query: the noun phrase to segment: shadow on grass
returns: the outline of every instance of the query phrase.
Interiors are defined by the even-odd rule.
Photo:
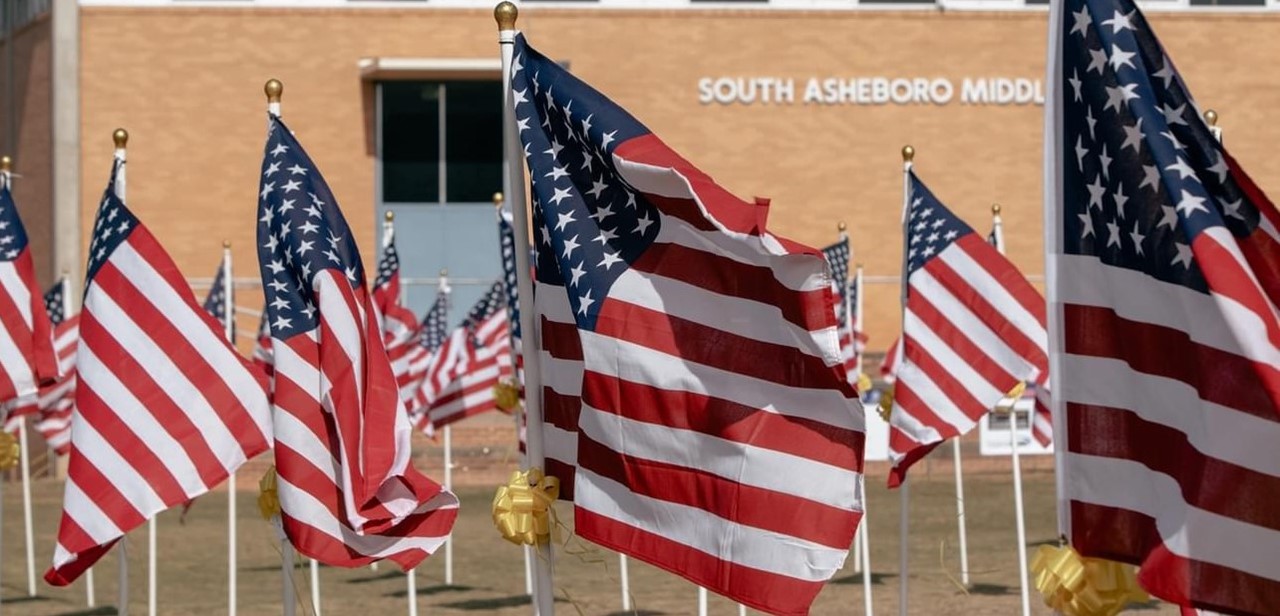
[[[391,580],[404,580],[406,574],[394,568],[391,570],[380,573],[373,573],[372,575],[345,580],[345,584],[363,584],[379,582]]]
[[[102,616],[117,615],[119,611],[113,606],[103,606],[88,609],[65,612],[60,612],[54,616]]]
[[[1012,587],[1000,584],[974,583],[969,586],[968,590],[969,594],[983,596],[1000,596],[1014,593]]]
[[[647,610],[640,609],[636,610],[617,611],[606,614],[605,616],[662,616],[666,614],[665,612],[653,610]]]
[[[446,603],[436,604],[440,607],[469,611],[490,611],[505,608],[522,606],[532,604],[531,596],[521,594],[512,596],[481,599],[475,599]],[[566,603],[564,599],[557,597],[553,600],[557,603]],[[405,592],[401,592],[399,596],[404,596]],[[653,612],[641,612],[641,614],[651,613]]]
[[[1050,538],[1032,541],[1029,541],[1026,545],[1033,548],[1045,545],[1052,546],[1056,547],[1059,543],[1059,539],[1055,537],[1054,538]]]
[[[442,584],[418,588],[416,594],[420,596],[429,596],[443,593],[454,592],[466,592],[476,590],[475,587],[460,585],[453,585]],[[398,597],[402,598],[407,597],[407,590],[399,590],[382,595],[389,597]],[[405,574],[397,574],[402,578]]]
[[[860,573],[834,579],[829,582],[833,584],[850,585],[859,585],[863,583],[863,574]],[[897,574],[885,573],[879,573],[871,572],[871,583],[874,585],[883,585],[886,580],[897,578]]]
[[[23,595],[22,596],[12,597],[7,597],[3,598],[3,604],[18,604],[43,602],[53,600],[49,597],[37,595],[33,596]]]

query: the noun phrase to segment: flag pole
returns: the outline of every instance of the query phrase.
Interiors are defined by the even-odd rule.
[[[68,270],[62,270],[62,307],[64,319],[69,318],[72,312],[74,299],[74,287]],[[94,578],[94,568],[90,567],[84,573],[87,607],[91,608],[96,606],[96,596]],[[58,465],[55,458],[55,470]]]
[[[910,483],[905,478],[899,487],[900,501],[899,597],[899,616],[908,616],[908,581],[909,487]],[[903,170],[903,214],[902,218],[903,234],[903,253],[900,298],[904,322],[907,302],[908,276],[908,244],[911,202],[910,177],[915,151],[912,146],[907,145],[902,148]],[[903,351],[905,357],[905,347]]]
[[[417,600],[416,567],[405,572],[406,580],[406,593],[408,604],[408,616],[417,616],[418,612]],[[384,252],[394,239],[394,224],[395,214],[389,210],[384,213],[382,243]],[[405,292],[402,287],[400,296],[398,300],[403,303]]]
[[[520,388],[523,384],[523,373],[520,358],[521,353],[516,347],[517,338],[512,335],[512,343],[510,349],[513,372],[516,376],[516,386]],[[530,546],[524,545],[523,550],[525,582],[525,595],[532,595],[533,587],[531,552]],[[492,197],[500,229],[503,222],[503,207],[505,200],[503,192],[495,192]],[[517,403],[512,412],[518,446],[520,431],[523,425],[523,409],[521,404]],[[518,455],[520,469],[523,471],[528,469],[527,458],[525,454]],[[503,255],[504,269],[507,258]]]
[[[128,616],[128,564],[127,555],[128,540],[126,536],[121,538],[117,552],[118,564],[117,613],[121,616]],[[123,202],[126,198],[126,165],[127,159],[126,150],[128,139],[128,134],[126,130],[119,128],[113,132],[113,139],[115,147],[114,157],[121,163],[115,178],[115,195]]]
[[[867,501],[864,476],[859,485],[859,496],[863,506],[863,515],[856,539],[860,547],[860,564],[864,597],[864,613],[868,616],[872,616],[873,611],[871,567],[869,553],[869,533],[867,509]],[[857,264],[855,270],[854,286],[855,292],[853,323],[852,336],[863,330],[864,282],[862,264]],[[856,352],[857,341],[855,337],[851,342],[855,345],[855,368],[860,380],[864,369],[862,353]]]
[[[1203,117],[1207,124],[1213,137],[1221,144],[1223,140],[1223,129],[1218,125],[1219,115],[1214,109],[1209,109],[1204,112]]]
[[[320,616],[321,612],[321,601],[319,571],[319,563],[315,558],[309,558],[310,586],[312,605],[314,616]]]
[[[18,421],[19,458],[21,474],[26,564],[28,596],[35,597],[37,592],[34,557],[34,546],[30,481],[30,461],[28,447],[28,434],[25,416]],[[12,157],[4,156],[0,161],[0,167],[4,175],[4,184],[12,189]]]
[[[844,308],[843,321],[840,325],[849,337],[850,352],[854,356],[856,372],[860,373],[860,366],[856,349],[856,341],[853,323],[854,308],[847,277],[844,279],[836,281]],[[853,557],[854,573],[862,573],[862,560],[861,556],[862,546],[862,529],[860,524],[856,531],[853,543]],[[846,222],[840,221],[837,226],[838,232],[838,240],[845,243],[848,247],[849,241]],[[849,247],[849,258],[853,256],[852,247]]]
[[[451,424],[447,423],[442,427],[443,447],[444,485],[446,490],[452,491],[452,470],[453,466],[452,451]],[[444,544],[445,556],[445,586],[453,586],[453,540],[452,529]],[[447,269],[441,269],[439,275],[441,280],[445,280],[448,274]]]
[[[227,481],[228,508],[228,616],[235,616],[237,609],[237,561],[236,476],[234,471],[229,474]],[[230,344],[235,345],[234,322],[235,316],[234,309],[232,259],[229,241],[223,240],[223,293],[225,310],[223,316],[224,334]]]
[[[697,604],[697,612],[698,616],[708,616],[708,590],[704,587],[698,587]]]
[[[523,150],[516,132],[511,82],[513,73],[513,60],[518,10],[511,2],[505,0],[495,7],[494,16],[498,26],[503,80],[503,116],[507,190],[513,213],[513,228],[516,240],[515,258],[517,266],[518,293],[522,306],[533,306],[533,290],[528,250],[529,244],[529,219],[524,180]],[[529,467],[542,469],[545,465],[543,434],[542,389],[539,354],[536,350],[540,341],[534,320],[534,310],[521,310],[521,328],[534,344],[533,351],[525,354],[526,391],[532,393],[526,395],[527,437],[527,454]],[[554,612],[552,589],[552,553],[550,542],[538,544],[534,567],[535,579],[533,602],[538,616],[552,616]]]
[[[282,610],[283,616],[294,616],[296,612],[296,596],[293,583],[294,563],[294,556],[291,544],[283,528],[282,519],[276,518],[281,525],[279,528],[282,563]],[[284,85],[279,80],[272,78],[267,81],[264,86],[269,116],[279,117],[281,113],[281,99]],[[269,132],[271,121],[269,117],[267,124]]]
[[[1013,475],[1017,550],[1019,562],[1019,583],[1022,612],[1022,616],[1030,616],[1030,599],[1028,583],[1025,520],[1019,447],[1016,405],[1016,399],[1010,399],[1005,410],[1009,413],[1010,429],[1011,460]],[[991,206],[992,218],[992,238],[995,249],[1001,254],[1005,254],[1001,207],[998,203]],[[996,411],[1002,410],[998,404]]]
[[[5,155],[0,158],[0,186],[8,186],[12,180],[12,174],[11,170],[12,164],[11,156]],[[4,481],[0,478],[0,529],[3,529],[3,487]],[[7,414],[0,412],[0,421],[7,421]],[[3,601],[0,601],[1,606]]]

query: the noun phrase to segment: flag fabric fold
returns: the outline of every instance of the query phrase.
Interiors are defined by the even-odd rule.
[[[1138,582],[1155,597],[1188,608],[1239,615],[1275,614],[1280,600],[1280,432],[1280,213],[1212,134],[1188,88],[1142,12],[1131,0],[1064,0],[1054,4],[1050,37],[1051,96],[1046,107],[1046,240],[1055,347],[1053,383],[1062,516],[1070,543],[1081,555],[1138,564]]]
[[[53,348],[53,332],[35,276],[33,259],[27,236],[9,186],[10,179],[7,172],[0,175],[0,401],[20,413],[33,411],[39,386],[51,382],[59,376],[56,354]]]
[[[771,234],[765,227],[767,207],[738,200],[676,154],[629,114],[516,37],[512,88],[517,122],[532,180],[541,368],[544,404],[545,434],[549,474],[571,464],[576,532],[584,538],[671,571],[743,604],[776,614],[804,614],[823,584],[842,566],[861,515],[859,494],[864,438],[862,407],[846,378],[839,348],[833,282],[820,252]]]
[[[897,366],[890,422],[890,487],[901,485],[910,466],[944,441],[970,432],[981,418],[1021,382],[1041,383],[1048,375],[1045,324],[1045,301],[1008,259],[943,205],[911,171],[909,177],[906,283],[901,363]]]
[[[430,402],[426,404],[428,418],[434,430],[469,417],[497,409],[494,389],[501,380],[513,378],[510,332],[503,281],[496,281],[481,298],[442,346],[437,361],[440,376],[436,379],[426,379],[427,384],[443,381],[443,385],[433,390]]]
[[[115,192],[125,162],[117,158],[93,228],[76,357],[76,382],[70,453],[62,516],[52,567],[45,575],[46,582],[59,586],[70,584],[127,533],[164,509],[191,500],[219,484],[245,461],[270,447],[271,429],[265,382],[226,340],[221,326],[199,307],[185,279],[164,250]]]
[[[259,257],[274,357],[274,410],[277,481],[283,528],[298,552],[330,565],[353,567],[386,558],[407,570],[417,565],[445,541],[457,515],[457,498],[413,467],[410,448],[411,427],[400,398],[354,237],[319,170],[279,117],[272,115],[262,166],[258,232]]]

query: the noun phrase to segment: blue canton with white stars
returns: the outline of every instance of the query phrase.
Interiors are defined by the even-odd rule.
[[[486,320],[494,316],[504,307],[506,302],[504,288],[504,281],[500,280],[494,282],[489,289],[472,308],[459,326],[466,329],[474,336],[478,327]]]
[[[317,168],[280,118],[272,116],[263,160],[259,194],[258,251],[272,337],[282,340],[314,329],[318,326],[317,301],[313,286],[314,277],[324,270],[332,270],[355,288],[364,286],[364,269],[355,241],[332,193]]]
[[[611,155],[621,143],[650,132],[627,112],[535,50],[520,35],[516,38],[512,82],[516,119],[531,177],[538,281],[565,286],[579,328],[591,330],[595,325],[602,303],[614,283],[657,237],[661,225],[658,210],[623,181]]]
[[[848,277],[850,250],[848,239],[844,237],[839,241],[822,249],[830,268],[832,278],[838,293]],[[837,319],[839,323],[844,323],[847,308],[844,301],[845,296],[841,295],[837,310]]]
[[[208,294],[203,304],[203,309],[221,323],[225,321],[229,305],[233,303],[228,301],[226,290],[226,271],[224,265],[220,265]]]
[[[513,338],[517,340],[521,339],[520,308],[517,286],[517,268],[515,256],[515,241],[513,228],[505,212],[499,212],[498,221],[500,237],[501,253],[504,276],[504,290],[506,295],[511,334]],[[530,260],[536,261],[536,258]]]
[[[1095,256],[1108,265],[1140,271],[1157,279],[1205,292],[1209,291],[1190,244],[1205,229],[1224,226],[1237,237],[1248,235],[1258,226],[1259,213],[1236,185],[1224,155],[1181,78],[1139,10],[1128,0],[1067,0],[1062,29],[1062,69],[1063,139],[1060,165],[1063,171],[1063,250],[1068,254]]]
[[[128,236],[140,225],[139,221],[116,194],[115,189],[117,176],[124,168],[125,162],[117,159],[113,163],[111,176],[98,211],[90,244],[85,293],[89,283],[118,246],[127,240]]]
[[[48,290],[44,293],[43,298],[45,308],[51,324],[56,326],[64,321],[66,317],[65,313],[64,292],[65,286],[63,280],[59,280]]]
[[[966,235],[974,233],[973,229],[957,217],[944,205],[940,202],[912,171],[909,175],[909,222],[907,230],[907,247],[908,277],[922,267],[957,240]]]
[[[6,183],[0,190],[0,261],[11,261],[17,258],[26,247],[29,242],[8,185]]]
[[[391,278],[398,273],[400,265],[398,257],[398,253],[395,247],[394,239],[393,237],[384,250],[379,263],[379,270],[374,285],[375,288],[380,288],[390,283]]]
[[[450,294],[446,291],[439,292],[433,305],[424,318],[420,332],[419,342],[421,346],[431,352],[438,350],[443,344],[448,334],[447,327],[449,299]]]

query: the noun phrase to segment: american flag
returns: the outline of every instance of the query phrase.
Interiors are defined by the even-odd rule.
[[[322,175],[279,117],[272,115],[262,166],[258,231],[259,259],[266,296],[275,361],[273,411],[278,492],[284,530],[298,552],[329,565],[355,567],[386,558],[409,570],[428,556],[446,540],[457,515],[457,498],[411,466],[411,425],[401,403],[354,237]]]
[[[203,309],[221,324],[227,323],[229,310],[234,315],[234,295],[228,297],[227,262],[224,258],[216,273],[209,291],[203,304]],[[230,340],[235,341],[234,316],[231,315],[232,330]]]
[[[576,438],[575,531],[586,539],[653,564],[752,607],[778,614],[804,614],[823,584],[842,566],[862,511],[858,497],[864,438],[861,406],[841,367],[830,275],[820,252],[771,234],[763,227],[767,206],[739,201],[675,154],[628,113],[516,38],[512,85],[515,113],[533,183],[539,289],[534,300],[541,317],[546,415],[556,429]],[[574,424],[558,423],[577,414]]]
[[[885,353],[880,366],[880,370],[881,378],[888,383],[892,383],[896,382],[897,376],[897,372],[900,366],[902,357],[902,338],[898,337]]]
[[[846,375],[850,383],[856,385],[858,379],[857,358],[860,344],[854,332],[850,302],[846,300],[853,297],[853,281],[848,278],[849,266],[851,253],[847,236],[842,235],[839,241],[823,249],[823,253],[831,267],[831,280],[836,298],[836,319],[839,329],[839,338],[841,354]]]
[[[61,523],[52,566],[44,578],[58,587],[71,583],[129,531],[166,508],[192,500],[223,481],[245,461],[269,448],[271,429],[267,393],[261,377],[227,342],[222,327],[201,309],[184,277],[157,241],[126,206],[115,190],[123,180],[123,158],[117,158],[93,228],[76,361],[77,378],[71,447]]]
[[[52,339],[52,328],[35,281],[34,266],[26,232],[10,190],[10,175],[6,172],[0,174],[0,401],[15,407],[33,409],[28,403],[34,401],[39,385],[53,381],[59,374]]]
[[[1280,360],[1280,213],[1211,133],[1189,91],[1140,10],[1129,0],[1070,0],[1054,6],[1050,73],[1055,93],[1047,109],[1053,144],[1048,164],[1050,292],[1055,318],[1054,391],[1065,493],[1059,495],[1071,544],[1081,553],[1140,565],[1139,583],[1156,597],[1176,604],[1231,614],[1275,614],[1280,598]]]
[[[425,413],[426,404],[434,397],[435,391],[445,383],[439,371],[440,365],[438,361],[441,349],[448,336],[448,311],[451,304],[451,289],[446,281],[442,280],[435,300],[419,326],[417,343],[407,355],[395,361],[404,363],[408,366],[402,373],[398,367],[394,368],[400,376],[398,381],[401,399],[405,401],[407,409],[419,429],[430,433],[430,422]]]
[[[510,332],[503,281],[497,281],[485,293],[443,345],[438,361],[445,384],[436,390],[427,405],[429,420],[434,429],[478,414],[497,409],[494,390],[500,381],[514,377],[512,365]]]
[[[49,446],[59,455],[68,454],[70,447],[70,426],[73,412],[76,380],[75,371],[75,359],[79,338],[79,315],[73,315],[67,318],[66,309],[67,280],[63,278],[44,294],[46,310],[54,327],[54,347],[61,375],[54,383],[40,388],[34,425]]]
[[[517,354],[521,351],[520,304],[517,289],[517,269],[515,257],[515,240],[511,217],[511,213],[505,210],[499,210],[498,221],[503,272],[504,291],[507,304],[507,313],[510,325],[511,339]]]
[[[1046,335],[1044,327],[1045,301],[1013,264],[950,211],[910,172],[909,176],[906,298],[903,321],[903,357],[898,367],[890,423],[890,487],[904,481],[907,469],[944,440],[965,434],[1021,381],[1041,382],[1047,375]]]
[[[416,317],[411,310],[401,304],[401,287],[400,264],[395,244],[393,227],[387,226],[385,233],[384,246],[372,293],[375,306],[382,321],[384,343],[389,356],[394,360],[398,354],[403,354],[410,349],[417,334],[418,325]]]

